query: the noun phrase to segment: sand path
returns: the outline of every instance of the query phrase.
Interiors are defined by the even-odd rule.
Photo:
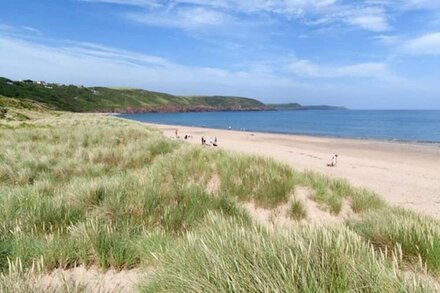
[[[376,192],[393,205],[404,207],[440,219],[440,147],[435,145],[425,145],[364,140],[328,138],[294,135],[286,135],[251,132],[245,132],[191,127],[149,124],[162,130],[167,137],[174,137],[176,127],[181,137],[190,133],[194,138],[186,141],[200,145],[201,136],[210,137],[217,137],[220,148],[251,154],[263,155],[291,165],[297,170],[313,170],[335,178],[345,178],[353,185],[367,188]],[[335,152],[339,155],[339,159],[337,168],[331,168],[326,166]]]

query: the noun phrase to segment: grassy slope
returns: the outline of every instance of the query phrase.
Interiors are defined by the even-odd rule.
[[[234,97],[221,97],[217,96],[211,97],[191,97],[175,96],[167,94],[137,89],[118,89],[99,87],[89,88],[70,85],[68,86],[61,86],[54,84],[50,84],[46,86],[33,83],[18,82],[14,82],[4,78],[0,78],[0,95],[20,99],[27,99],[46,104],[54,109],[59,110],[78,112],[130,112],[153,111],[186,111],[193,110],[197,111],[206,110],[227,110],[264,109],[265,105],[258,101],[253,99]]]
[[[50,111],[46,106],[34,101],[26,100],[15,99],[6,97],[0,95],[0,118],[4,121],[24,121],[34,119],[46,115],[50,113],[55,114],[55,113]]]
[[[37,118],[24,122],[0,119],[0,254],[0,291],[38,289],[29,283],[28,269],[50,270],[81,265],[121,269],[140,267],[154,267],[157,275],[140,288],[146,292],[168,291],[238,291],[255,292],[267,290],[288,292],[347,291],[431,291],[433,284],[428,278],[416,276],[424,272],[435,278],[440,277],[440,222],[410,213],[390,208],[370,192],[353,188],[343,181],[334,181],[313,173],[299,173],[284,165],[257,157],[241,156],[221,151],[191,146],[164,138],[161,134],[140,124],[109,117],[63,113],[57,116],[41,110]],[[314,227],[301,225],[288,231],[270,232],[254,223],[239,203],[253,200],[259,206],[271,208],[285,202],[296,186],[308,186],[314,190],[314,200],[337,215],[343,200],[348,199],[358,216],[343,225],[335,227]],[[218,178],[220,185],[212,191],[209,186],[213,178]],[[28,279],[17,283],[17,275]]]

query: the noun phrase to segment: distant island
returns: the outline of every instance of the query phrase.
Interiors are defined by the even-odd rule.
[[[27,80],[15,81],[0,76],[0,96],[7,97],[29,102],[35,102],[54,110],[77,112],[99,112],[122,113],[169,112],[198,112],[221,111],[253,111],[288,110],[325,110],[346,109],[342,107],[324,106],[304,106],[296,103],[282,104],[265,104],[255,99],[242,97],[228,96],[180,96],[140,89],[99,87],[89,87],[74,85],[67,85],[42,81]]]
[[[286,103],[284,104],[267,104],[267,106],[273,109],[278,110],[348,110],[347,108],[339,106],[319,105],[302,105],[298,103]]]

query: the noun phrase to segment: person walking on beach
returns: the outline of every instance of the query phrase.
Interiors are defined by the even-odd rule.
[[[178,129],[175,129],[175,137],[178,138]]]

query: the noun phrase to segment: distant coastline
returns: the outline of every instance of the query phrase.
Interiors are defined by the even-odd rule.
[[[302,105],[298,103],[286,103],[282,104],[267,104],[267,106],[273,109],[278,110],[293,110],[291,111],[298,110],[349,110],[348,108],[340,106],[322,105]]]
[[[25,80],[16,81],[6,78],[0,77],[0,96],[21,101],[28,101],[38,103],[48,108],[55,110],[77,112],[108,113],[124,113],[128,114],[139,113],[161,113],[194,112],[235,111],[265,111],[288,110],[327,110],[342,109],[341,107],[325,106],[303,106],[297,103],[268,105],[258,100],[250,98],[233,96],[179,96],[141,89],[101,87],[87,87],[80,85],[67,85],[43,81]]]

